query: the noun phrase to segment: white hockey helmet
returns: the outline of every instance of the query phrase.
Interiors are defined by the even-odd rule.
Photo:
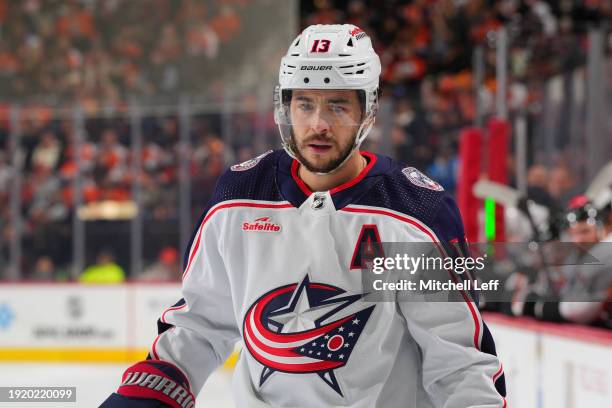
[[[279,82],[274,93],[274,113],[275,121],[279,128],[283,146],[289,155],[296,158],[291,141],[293,136],[289,106],[291,99],[291,90],[302,89],[324,90],[328,89],[357,90],[362,107],[362,121],[354,126],[357,130],[353,148],[345,160],[360,146],[372,128],[378,106],[378,92],[381,67],[380,59],[374,50],[370,39],[364,31],[350,23],[341,25],[310,25],[291,44],[286,55],[282,58],[279,73]],[[337,169],[345,162],[341,162],[336,168]]]

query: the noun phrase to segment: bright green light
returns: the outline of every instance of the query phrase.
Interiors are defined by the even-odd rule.
[[[496,233],[496,204],[493,199],[487,198],[484,203],[485,205],[485,236],[488,241],[494,241]]]

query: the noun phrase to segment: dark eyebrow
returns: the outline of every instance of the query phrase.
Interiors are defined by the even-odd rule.
[[[326,100],[327,103],[336,104],[350,104],[350,100],[346,98],[342,97],[333,97]],[[312,102],[313,98],[306,96],[301,95],[295,97],[295,100],[307,102]]]
[[[349,100],[345,98],[340,97],[338,98],[331,98],[327,100],[328,103],[337,104],[349,104],[350,102]]]
[[[312,98],[305,96],[296,96],[295,99],[300,101],[311,102],[312,102]]]

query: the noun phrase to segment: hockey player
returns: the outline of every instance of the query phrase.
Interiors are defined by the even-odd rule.
[[[275,92],[275,117],[285,150],[271,151],[229,169],[219,180],[212,198],[203,213],[185,257],[181,300],[163,312],[158,323],[159,335],[153,342],[148,358],[127,369],[118,390],[103,403],[104,408],[135,407],[190,407],[207,378],[231,353],[237,340],[244,343],[234,374],[235,400],[238,407],[382,407],[427,408],[506,407],[504,377],[491,335],[468,293],[457,303],[395,302],[365,302],[361,278],[361,242],[434,242],[442,253],[452,255],[465,238],[457,206],[438,184],[413,168],[404,166],[386,157],[358,150],[375,121],[381,64],[366,33],[353,25],[310,25],[293,41],[281,63],[278,86]]]

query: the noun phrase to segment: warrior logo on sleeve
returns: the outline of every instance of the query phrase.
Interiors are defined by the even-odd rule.
[[[337,287],[321,283],[311,283],[308,275],[299,283],[286,285],[272,290],[261,297],[251,306],[245,315],[243,333],[246,347],[254,358],[264,366],[260,379],[260,387],[276,371],[294,374],[316,374],[339,394],[343,395],[333,370],[345,366],[375,306],[369,306],[362,309],[346,308],[363,297],[363,295],[344,295],[345,291]]]

